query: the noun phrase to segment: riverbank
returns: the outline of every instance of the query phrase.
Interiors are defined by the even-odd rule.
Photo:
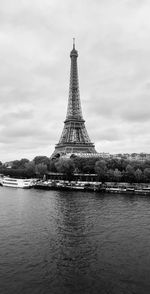
[[[71,191],[71,190],[76,191],[81,191],[86,192],[90,191],[101,193],[101,192],[106,193],[112,193],[117,194],[117,193],[145,195],[150,195],[150,185],[146,184],[139,184],[135,183],[131,184],[127,183],[114,183],[106,182],[108,183],[94,182],[85,182],[77,181],[79,182],[59,181],[53,181],[47,180],[49,181],[37,181],[33,186],[34,189],[50,190],[54,190]]]
[[[50,190],[71,191],[80,191],[87,192],[108,193],[112,193],[116,194],[118,193],[134,195],[150,195],[150,184],[146,183],[126,183],[106,182],[105,183],[99,182],[75,181],[55,180],[46,180],[34,179],[30,179],[31,184],[27,186],[29,187],[23,187],[26,188],[31,188],[43,190]],[[1,178],[0,185],[3,186],[3,178]],[[10,181],[10,187],[14,187],[16,186],[12,185],[12,181]],[[19,180],[20,179],[16,179],[16,181]],[[10,180],[12,179],[11,177]]]

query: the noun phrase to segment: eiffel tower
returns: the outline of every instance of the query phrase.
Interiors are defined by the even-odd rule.
[[[79,89],[78,74],[77,62],[78,52],[75,48],[75,39],[73,39],[73,48],[70,54],[71,62],[70,78],[69,95],[67,113],[66,118],[64,122],[64,127],[59,142],[55,147],[55,150],[51,157],[57,156],[55,155],[57,154],[61,155],[72,154],[84,154],[84,156],[90,154],[94,154],[98,153],[96,152],[94,144],[91,142],[89,137],[85,126],[85,122],[83,118],[81,106]]]

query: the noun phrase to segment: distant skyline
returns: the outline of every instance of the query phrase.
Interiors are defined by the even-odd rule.
[[[78,66],[81,104],[84,118],[89,135],[96,148],[97,152],[122,153],[143,152],[150,153],[150,67],[150,20],[149,16],[150,6],[150,0],[96,0],[92,1],[88,0],[79,1],[65,0],[0,0],[0,100],[1,104],[0,127],[0,158],[1,162],[24,158],[32,159],[38,155],[50,156],[61,135],[66,114],[68,100],[70,68],[70,52],[72,48],[72,39],[76,38],[76,48],[79,54]]]

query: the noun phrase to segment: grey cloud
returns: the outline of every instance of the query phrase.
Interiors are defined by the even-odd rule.
[[[106,141],[104,140],[112,142],[113,141],[117,141],[121,139],[122,139],[123,134],[120,133],[118,129],[114,127],[115,128],[112,128],[108,126],[107,128],[103,128],[102,131],[100,127],[96,132],[94,132],[95,137],[96,135],[97,141]],[[92,137],[93,133],[93,132],[90,132]]]
[[[0,121],[3,125],[6,124],[8,125],[9,124],[13,122],[14,121],[18,121],[27,120],[31,119],[33,115],[33,111],[31,110],[27,111],[25,110],[22,110],[18,111],[16,113],[16,111],[8,113],[5,114],[0,117]]]
[[[146,122],[150,121],[150,116],[149,109],[145,108],[145,109],[141,111],[141,109],[139,108],[137,109],[136,107],[132,109],[129,108],[126,112],[127,113],[123,113],[123,118],[128,121],[132,122],[133,120],[133,122],[136,121],[141,122],[141,123],[146,121]]]

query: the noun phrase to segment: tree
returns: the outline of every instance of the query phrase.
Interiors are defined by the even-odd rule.
[[[142,173],[141,169],[138,168],[135,172],[135,177],[137,182],[141,182],[142,181],[142,177],[143,173]]]
[[[20,168],[25,168],[27,162],[28,164],[29,162],[29,160],[25,158],[24,158],[20,160]]]
[[[12,169],[18,169],[20,166],[20,161],[18,160],[14,160],[12,164]]]
[[[109,169],[107,172],[108,181],[114,181],[114,170],[113,169]]]
[[[103,182],[106,180],[107,174],[107,169],[106,164],[104,160],[98,160],[100,161],[96,161],[95,166],[95,172],[97,173],[98,177],[99,180]]]
[[[47,172],[48,170],[47,169],[47,165],[43,163],[38,163],[40,164],[35,165],[35,172],[39,177],[43,177]]]
[[[126,172],[127,180],[128,181],[131,183],[134,182],[135,178],[135,174],[134,169],[129,163],[126,168]]]
[[[27,162],[28,164],[29,160],[25,158],[24,158],[20,160],[14,160],[12,163],[12,169],[24,169],[26,165]]]
[[[34,161],[31,161],[25,164],[26,172],[29,177],[34,177],[35,175],[35,165]]]
[[[95,173],[95,165],[96,159],[94,158],[86,158],[85,163],[83,167],[83,173],[91,173],[91,174]]]
[[[49,166],[50,160],[47,156],[36,156],[33,160],[36,166],[37,165],[41,163],[45,164],[45,165]]]
[[[57,171],[56,168],[55,164],[56,160],[54,159],[50,160],[49,163],[48,170],[51,172],[56,172]]]
[[[145,168],[144,171],[144,175],[146,179],[146,181],[150,181],[150,168]]]
[[[121,172],[117,169],[115,169],[114,174],[114,178],[116,182],[120,181],[121,177],[122,177]]]
[[[75,157],[72,159],[76,170],[81,173],[84,173],[85,172],[85,168],[87,161],[87,159],[85,158]]]
[[[72,159],[61,158],[55,162],[55,165],[58,172],[65,174],[67,179],[70,180],[71,180],[74,172],[74,169],[75,167],[73,162]]]

